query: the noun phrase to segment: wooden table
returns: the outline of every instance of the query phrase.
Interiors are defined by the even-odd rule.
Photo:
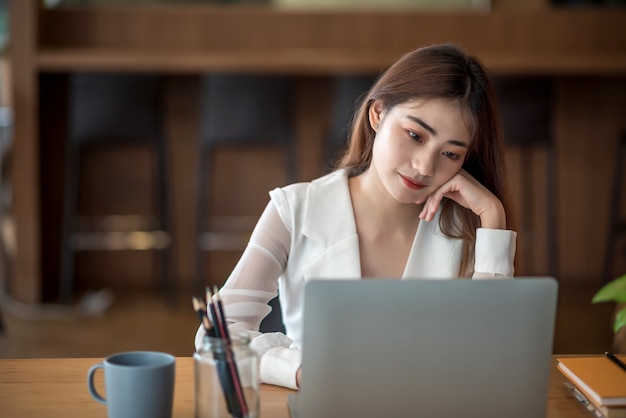
[[[87,372],[90,366],[103,360],[98,358],[84,358],[80,359],[0,359],[0,416],[5,417],[46,416],[46,418],[67,417],[106,417],[106,408],[92,399],[87,388]],[[586,412],[570,394],[564,385],[565,378],[556,370],[556,356],[551,373],[547,418],[584,418],[588,416]],[[192,417],[194,413],[194,401],[193,360],[189,356],[177,359],[174,407],[173,417]],[[286,397],[292,390],[268,385],[261,385],[261,416],[275,418],[289,417]],[[97,373],[96,386],[104,389],[103,373]]]

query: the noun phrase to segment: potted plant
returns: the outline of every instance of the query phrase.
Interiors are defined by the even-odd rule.
[[[615,333],[614,346],[614,350],[621,352],[626,352],[626,273],[603,286],[595,295],[592,300],[592,303],[609,302],[613,302],[617,303],[616,310],[613,321],[613,328]]]

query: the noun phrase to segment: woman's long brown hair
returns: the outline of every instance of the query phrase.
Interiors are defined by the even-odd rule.
[[[348,147],[339,162],[337,168],[348,168],[350,175],[358,175],[370,166],[375,133],[369,122],[369,109],[375,100],[380,100],[387,111],[397,105],[416,99],[442,99],[455,104],[468,115],[472,140],[463,168],[488,189],[502,202],[507,216],[507,228],[514,229],[513,216],[507,190],[504,150],[500,120],[492,84],[483,65],[459,46],[451,44],[440,44],[421,48],[405,55],[379,77],[361,103],[353,119]],[[463,253],[459,276],[470,276],[474,270],[476,229],[481,226],[477,215],[448,199],[443,199],[440,227],[445,236],[463,239]]]

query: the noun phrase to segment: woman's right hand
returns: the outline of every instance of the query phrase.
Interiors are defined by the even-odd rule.
[[[302,367],[298,368],[296,375],[296,384],[299,389],[300,386],[301,375],[302,373]]]
[[[475,213],[481,219],[481,228],[506,229],[506,216],[503,205],[497,197],[483,185],[472,176],[464,170],[460,171],[431,194],[415,202],[418,204],[425,204],[419,217],[428,222],[432,221],[443,199],[447,198],[452,200]]]

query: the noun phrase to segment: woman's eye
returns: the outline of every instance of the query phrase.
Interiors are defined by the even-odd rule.
[[[422,141],[422,137],[418,134],[412,131],[408,131],[408,135],[414,140],[420,142]]]
[[[444,152],[443,155],[448,158],[452,160],[452,161],[456,161],[459,160],[460,156],[457,154],[450,152]]]

